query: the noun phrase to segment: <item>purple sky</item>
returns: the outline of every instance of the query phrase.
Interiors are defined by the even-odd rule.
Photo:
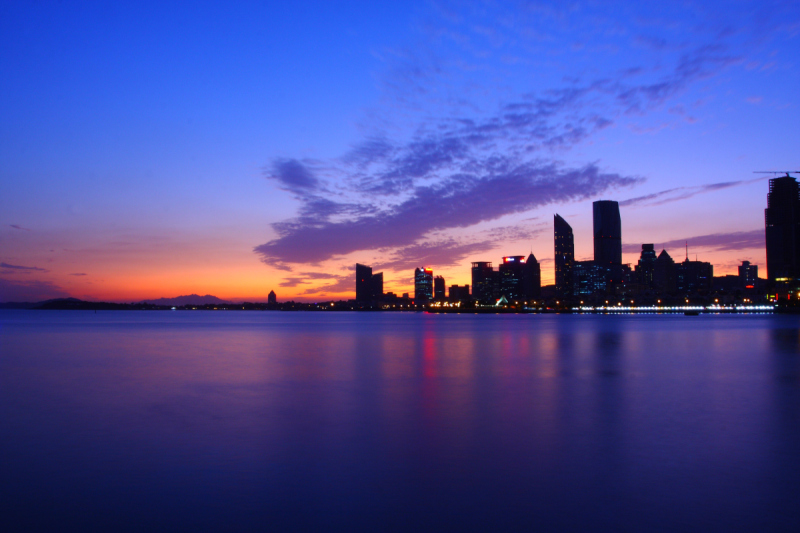
[[[410,292],[414,266],[429,266],[451,283],[469,283],[469,262],[533,252],[543,265],[543,282],[552,282],[552,217],[557,211],[574,227],[578,259],[591,258],[591,202],[598,199],[620,200],[625,261],[635,262],[642,242],[651,242],[682,260],[686,240],[692,256],[715,263],[715,274],[731,273],[742,259],[759,265],[764,276],[763,219],[768,177],[753,170],[798,170],[800,7],[796,2],[739,1],[635,5],[629,2],[477,2],[365,3],[205,3],[199,9],[164,3],[65,4],[21,3],[5,6],[0,22],[0,59],[5,69],[0,91],[0,302],[70,295],[90,299],[135,300],[192,293],[261,301],[273,288],[281,299],[347,298],[354,292],[353,265],[362,261],[384,271],[386,291]]]

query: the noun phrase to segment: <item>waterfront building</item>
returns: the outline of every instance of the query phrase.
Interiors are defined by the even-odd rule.
[[[433,296],[433,271],[429,268],[422,267],[415,269],[415,295],[414,297],[415,303],[423,303],[431,300]]]
[[[472,284],[472,295],[474,299],[484,303],[492,303],[495,295],[496,275],[491,262],[472,262],[471,278]]]
[[[439,301],[445,300],[445,293],[446,289],[445,284],[445,279],[441,276],[435,276],[433,281],[434,285],[434,291],[433,296],[434,300]]]
[[[602,200],[593,202],[594,261],[599,264],[621,264],[621,222],[618,202]]]
[[[460,302],[458,301],[466,302],[470,300],[470,286],[471,285],[467,284],[463,286],[455,285],[451,285],[449,289],[449,300],[452,302]]]
[[[695,261],[691,261],[687,258],[685,261],[677,265],[675,269],[676,275],[676,283],[678,292],[684,295],[710,291],[713,279],[713,267],[709,262]]]
[[[271,290],[268,295],[268,304],[275,304],[277,303],[277,299],[276,294],[273,289]]]
[[[653,286],[659,294],[674,294],[676,290],[676,278],[675,265],[674,261],[666,250],[662,249],[654,264],[653,271]]]
[[[800,278],[800,191],[796,179],[787,175],[783,177],[770,179],[767,200],[768,206],[765,210],[766,242],[767,276],[770,281],[790,281]]]
[[[577,261],[573,263],[572,272],[573,296],[578,297],[586,297],[605,292],[607,288],[607,273],[605,265],[599,264],[594,261]]]
[[[356,301],[367,301],[371,300],[372,290],[371,280],[372,278],[372,268],[368,266],[356,263]]]
[[[370,283],[371,299],[374,301],[381,301],[383,298],[383,272],[372,274]]]
[[[554,241],[555,253],[554,257],[555,271],[555,287],[557,295],[561,297],[567,296],[572,294],[572,268],[574,261],[574,238],[571,226],[559,215],[555,213],[554,218]]]
[[[498,266],[498,271],[500,290],[500,295],[505,297],[509,302],[518,301],[524,299],[523,288],[524,288],[525,260],[525,256],[508,256],[502,258],[502,263]]]
[[[361,302],[374,301],[380,301],[383,297],[383,272],[374,274],[371,267],[356,263],[356,300]]]
[[[738,268],[738,274],[739,284],[741,288],[749,289],[753,289],[757,287],[758,279],[758,265],[751,265],[749,261],[743,261],[742,264]]]
[[[653,288],[653,272],[657,256],[653,244],[642,244],[642,248],[639,261],[635,269],[637,281],[645,288]]]
[[[541,268],[539,263],[531,251],[525,262],[523,284],[523,297],[527,300],[533,300],[541,298]]]

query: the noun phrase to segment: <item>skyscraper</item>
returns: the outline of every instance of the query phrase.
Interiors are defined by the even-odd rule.
[[[558,295],[563,297],[572,294],[572,268],[574,261],[574,240],[572,228],[560,215],[554,214],[554,221],[555,271],[555,287]]]
[[[653,286],[660,294],[674,294],[676,290],[676,267],[674,261],[666,251],[662,249],[654,264],[653,271]]]
[[[419,303],[423,303],[431,300],[433,296],[433,272],[431,268],[415,268],[415,302]]]
[[[268,295],[268,304],[275,304],[277,303],[277,299],[276,294],[273,289],[271,290]]]
[[[523,284],[525,260],[525,256],[508,256],[502,258],[503,262],[499,265],[498,269],[500,285],[500,293],[510,302],[517,300],[523,299]]]
[[[362,302],[375,301],[379,301],[383,299],[383,272],[372,274],[372,268],[366,265],[356,264],[356,300]]]
[[[356,300],[361,301],[368,301],[372,299],[372,268],[361,264],[356,264]]]
[[[618,201],[593,201],[594,261],[605,266],[609,264],[617,265],[621,264],[621,224]]]
[[[653,269],[657,258],[653,244],[642,244],[642,249],[639,261],[636,267],[636,273],[640,284],[645,287],[652,288],[653,284]]]
[[[768,206],[765,210],[767,276],[770,281],[787,281],[800,278],[800,191],[796,179],[788,175],[783,177],[770,179],[767,200]]]
[[[435,276],[433,281],[434,285],[433,290],[434,300],[441,301],[445,301],[446,294],[445,279],[441,276]]]
[[[472,262],[471,278],[472,282],[472,295],[474,299],[486,303],[490,303],[494,297],[496,273],[494,270],[491,262]]]
[[[541,270],[540,265],[532,252],[525,261],[523,285],[523,295],[526,300],[530,300],[540,298],[541,294]]]

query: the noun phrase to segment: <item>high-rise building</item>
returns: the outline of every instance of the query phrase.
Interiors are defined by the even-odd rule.
[[[617,265],[621,264],[621,222],[618,202],[601,200],[593,202],[594,261],[600,264],[612,264]]]
[[[446,289],[445,284],[445,279],[441,276],[435,276],[433,282],[434,283],[433,290],[434,291],[433,296],[434,300],[439,301],[444,301]]]
[[[692,294],[700,292],[706,292],[710,290],[713,280],[713,265],[707,262],[695,261],[691,261],[687,258],[684,262],[675,265],[677,291],[682,294]]]
[[[361,264],[356,263],[356,301],[368,301],[372,299],[372,268]]]
[[[523,284],[523,297],[527,300],[533,300],[541,297],[541,269],[539,263],[531,251],[525,262]]]
[[[496,275],[491,262],[472,262],[471,278],[472,284],[472,294],[473,298],[485,304],[492,303],[495,296],[495,287]]]
[[[750,289],[756,288],[758,281],[758,265],[751,265],[749,261],[743,261],[742,264],[738,268],[739,283],[741,288]]]
[[[383,299],[383,273],[381,272],[372,275],[370,283],[371,299],[375,301],[379,301]]]
[[[572,294],[572,268],[574,261],[574,238],[571,226],[559,215],[555,213],[554,218],[554,238],[555,254],[554,258],[555,270],[555,286],[557,294],[562,297],[567,296]]]
[[[268,295],[268,304],[275,304],[277,303],[277,299],[276,294],[273,289],[271,290]]]
[[[573,289],[573,296],[578,297],[585,297],[594,295],[605,292],[607,288],[606,278],[607,274],[605,265],[601,265],[594,261],[577,261],[573,263],[572,275]]]
[[[644,287],[653,288],[653,271],[657,256],[653,244],[642,244],[642,249],[639,261],[635,268],[637,281]]]
[[[783,177],[770,179],[767,200],[768,206],[765,210],[767,276],[770,281],[788,281],[800,278],[800,190],[796,179],[788,175]]]
[[[660,294],[674,294],[676,290],[676,269],[674,261],[666,251],[663,248],[662,251],[658,256],[654,264],[653,273],[653,285],[655,290]]]
[[[525,258],[524,256],[508,256],[502,258],[502,262],[498,268],[498,272],[500,288],[500,294],[506,298],[509,302],[518,301],[524,299],[523,288]]]
[[[414,299],[416,303],[423,303],[431,300],[433,296],[433,269],[423,267],[415,269],[415,294]]]
[[[364,302],[373,301],[380,301],[383,297],[383,272],[374,274],[371,267],[360,264],[356,264],[356,300]]]
[[[451,285],[449,289],[449,300],[453,302],[460,302],[458,301],[466,302],[470,300],[470,288],[469,284],[463,286]]]

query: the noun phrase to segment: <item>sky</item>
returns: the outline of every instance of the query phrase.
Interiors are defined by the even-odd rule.
[[[315,301],[353,298],[357,261],[384,272],[384,291],[413,293],[413,268],[428,266],[449,285],[470,283],[470,263],[533,252],[542,265],[543,284],[553,283],[553,214],[561,214],[574,228],[576,259],[592,259],[592,202],[599,199],[620,201],[624,263],[636,264],[642,243],[653,243],[680,261],[688,254],[713,264],[715,275],[733,274],[743,259],[756,264],[765,277],[764,216],[769,175],[754,171],[799,170],[800,3],[761,1],[631,3],[627,2],[253,2],[184,4],[165,2],[5,2],[0,11],[0,301],[32,301],[69,296],[88,300],[131,301],[198,293],[235,301],[264,301],[273,289],[280,300]]]

